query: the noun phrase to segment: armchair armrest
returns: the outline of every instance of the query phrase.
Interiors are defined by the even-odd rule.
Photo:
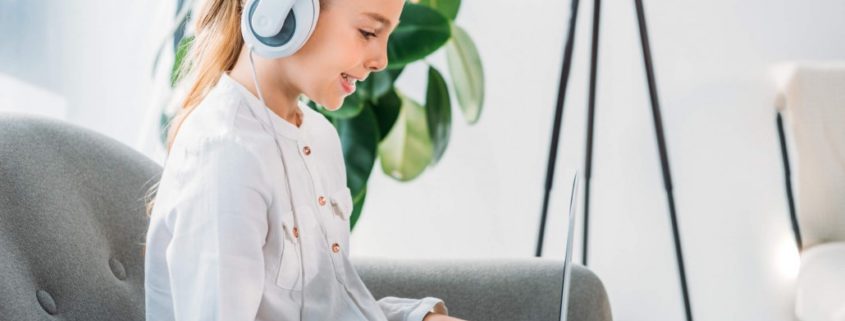
[[[558,321],[559,317],[563,261],[540,258],[510,259],[412,260],[397,260],[374,258],[353,257],[352,261],[362,279],[376,299],[387,296],[418,298],[432,296],[444,299],[450,315],[463,319],[479,321],[511,321],[515,320]],[[611,311],[606,291],[599,277],[584,266],[573,265],[568,321],[612,321]]]

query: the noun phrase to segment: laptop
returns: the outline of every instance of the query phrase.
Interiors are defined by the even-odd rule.
[[[570,294],[571,277],[572,253],[575,222],[575,215],[577,190],[579,186],[578,172],[576,170],[575,173],[572,177],[569,207],[568,214],[568,230],[564,262],[561,293],[560,316],[560,321],[566,321],[567,319]]]

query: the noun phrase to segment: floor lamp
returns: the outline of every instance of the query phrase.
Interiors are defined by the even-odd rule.
[[[634,0],[635,4],[641,42],[655,129],[658,143],[664,186],[667,196],[675,251],[685,310],[686,320],[692,321],[692,316],[680,239],[677,224],[676,213],[671,176],[660,109],[642,0]],[[550,193],[553,183],[564,103],[571,67],[579,0],[572,0],[568,34],[565,46],[554,119],[544,190],[544,197],[535,256],[541,257]],[[590,182],[592,170],[593,137],[595,114],[595,101],[600,14],[601,0],[594,0],[592,27],[592,39],[588,105],[588,116],[586,156],[585,165],[585,189],[583,237],[583,265],[587,265]]]

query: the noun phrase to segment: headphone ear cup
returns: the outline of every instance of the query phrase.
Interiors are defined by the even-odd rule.
[[[288,43],[291,39],[296,29],[296,19],[293,9],[287,15],[287,16],[280,31],[276,35],[269,37],[262,37],[256,33],[251,23],[249,23],[250,27],[249,30],[259,42],[265,45],[273,47],[280,47]],[[251,6],[248,9],[249,11],[246,17],[251,22],[257,8],[259,1],[253,1]]]
[[[288,56],[293,54],[301,48],[310,37],[316,25],[317,19],[319,15],[319,0],[296,0],[292,8],[287,14],[281,29],[278,34],[268,37],[264,37],[257,34],[252,26],[251,21],[260,0],[249,0],[246,5],[242,13],[241,22],[241,27],[242,35],[246,44],[251,46],[256,53],[264,57],[271,58],[276,58]]]

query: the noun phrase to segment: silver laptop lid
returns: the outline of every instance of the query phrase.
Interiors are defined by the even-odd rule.
[[[562,289],[561,288],[560,321],[567,321],[569,299],[570,295],[572,255],[575,221],[575,215],[577,190],[579,186],[578,181],[579,181],[578,172],[576,170],[571,182],[571,188],[568,215],[568,229],[564,262]]]

